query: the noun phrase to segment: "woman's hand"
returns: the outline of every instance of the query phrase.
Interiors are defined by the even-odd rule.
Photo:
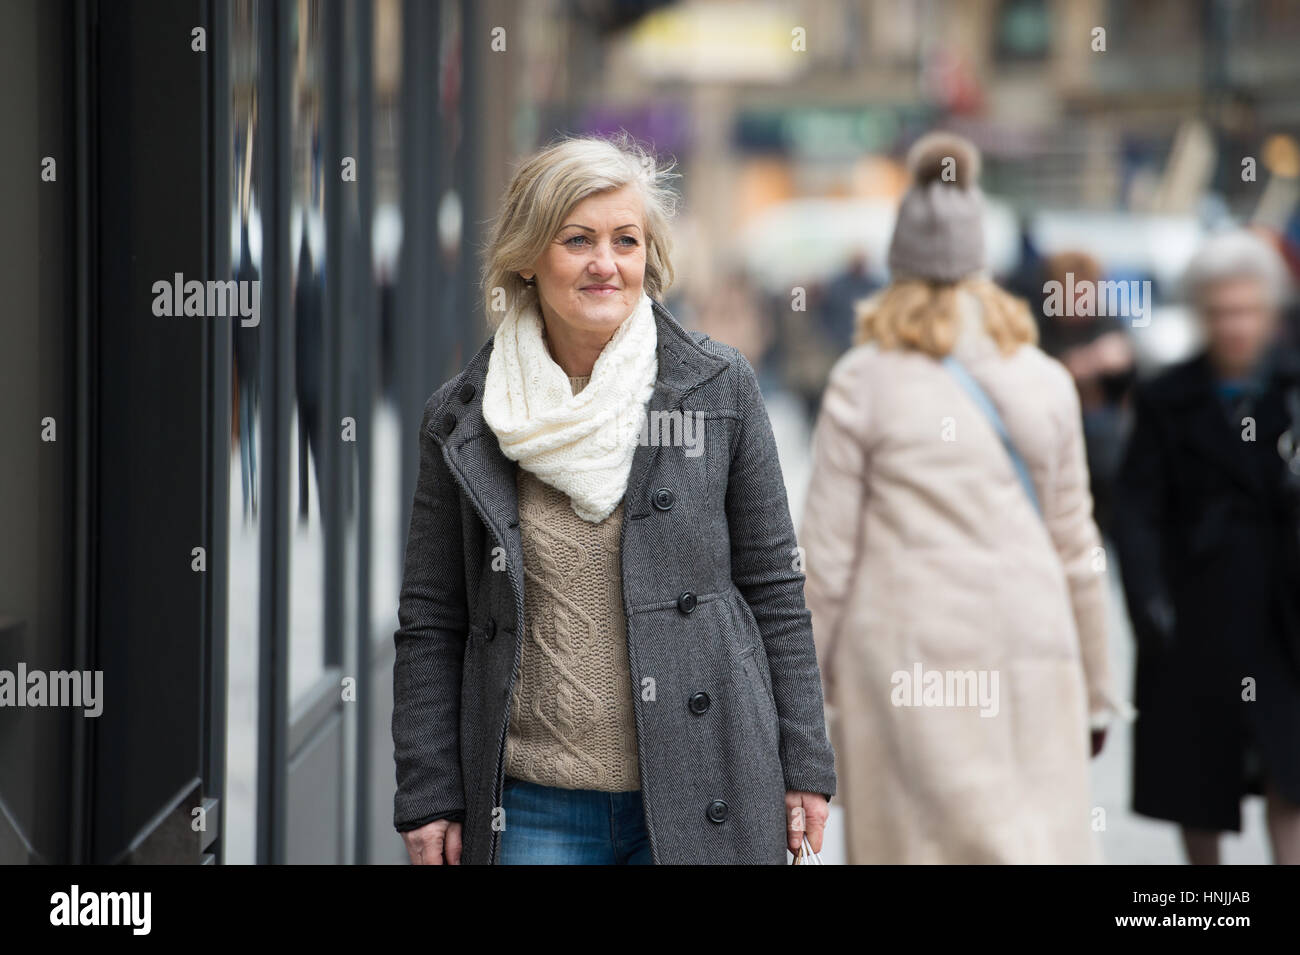
[[[412,865],[439,865],[443,864],[460,865],[462,845],[462,823],[445,819],[433,821],[420,828],[401,833]]]
[[[817,853],[821,851],[824,829],[829,813],[828,801],[822,794],[793,791],[787,791],[785,799],[787,818],[787,843],[791,853],[797,853],[801,846],[805,832],[813,852]]]

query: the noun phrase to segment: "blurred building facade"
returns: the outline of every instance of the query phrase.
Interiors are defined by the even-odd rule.
[[[985,153],[995,268],[1008,274],[1023,263],[1022,231],[1042,254],[1085,245],[1108,269],[1174,276],[1202,232],[1222,220],[1260,221],[1295,237],[1300,101],[1295,97],[1300,14],[1285,0],[999,0],[739,2],[735,0],[122,0],[16,0],[4,9],[2,123],[18,146],[5,154],[6,262],[15,299],[1,408],[14,458],[5,475],[0,667],[103,671],[106,707],[93,721],[64,710],[0,711],[0,861],[392,862],[405,857],[392,825],[391,668],[401,566],[425,401],[486,339],[477,289],[480,246],[514,161],[559,134],[629,130],[678,163],[685,200],[675,235],[679,281],[667,301],[678,317],[741,347],[772,385],[818,392],[830,357],[799,352],[815,328],[795,292],[812,302],[860,255],[879,279],[908,144],[936,124],[968,134]],[[256,283],[260,320],[154,312],[154,282],[183,279]],[[59,161],[55,182],[31,174],[47,156]],[[46,417],[58,423],[58,441],[33,439]]]

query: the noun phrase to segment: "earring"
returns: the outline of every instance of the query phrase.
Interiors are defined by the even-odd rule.
[[[524,283],[528,286],[536,286],[536,280],[535,276],[524,279]]]

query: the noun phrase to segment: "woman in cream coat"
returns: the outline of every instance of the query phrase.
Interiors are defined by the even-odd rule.
[[[799,538],[806,557],[806,588],[840,773],[850,863],[1069,863],[1095,860],[1088,778],[1089,751],[1098,752],[1107,715],[1125,707],[1109,691],[1105,631],[1105,558],[1093,519],[1077,394],[1066,370],[1034,346],[1035,327],[1024,305],[983,277],[977,152],[967,141],[937,133],[918,142],[910,159],[915,183],[904,198],[889,255],[893,284],[859,308],[856,343],[833,367],[814,434],[814,467]],[[994,425],[942,360],[951,354],[993,401],[1032,481],[1041,517]]]

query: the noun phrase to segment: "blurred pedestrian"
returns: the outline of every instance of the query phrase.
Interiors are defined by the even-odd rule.
[[[1062,362],[1069,370],[1079,392],[1095,519],[1104,536],[1111,536],[1113,487],[1126,434],[1126,400],[1135,376],[1135,354],[1127,330],[1119,316],[1096,313],[1102,309],[1082,306],[1082,300],[1098,303],[1103,272],[1099,261],[1087,252],[1067,251],[1050,256],[1043,265],[1041,286],[1033,300],[1036,304],[1041,346],[1046,353]],[[1078,298],[1057,314],[1047,305],[1054,300],[1047,289],[1069,289]]]
[[[1244,229],[1215,236],[1195,255],[1186,275],[1190,297],[1202,320],[1207,342],[1202,352],[1137,389],[1135,423],[1117,487],[1116,536],[1137,648],[1133,807],[1137,813],[1180,823],[1189,862],[1218,863],[1220,833],[1240,830],[1240,800],[1245,793],[1266,794],[1270,837],[1276,862],[1300,863],[1300,565],[1297,559],[1297,489],[1300,461],[1294,454],[1300,429],[1300,380],[1295,353],[1275,341],[1287,283],[1283,264],[1269,243]]]
[[[985,278],[978,151],[962,137],[933,133],[916,143],[908,159],[914,182],[903,198],[889,253],[892,283],[860,309],[857,343],[833,368],[813,438],[813,470],[799,539],[806,552],[806,591],[824,680],[845,810],[850,863],[1060,863],[1093,861],[1088,764],[1111,714],[1123,708],[1108,686],[1105,607],[1098,532],[1092,518],[1077,392],[1066,370],[1035,347],[1036,329],[1028,307]]]
[[[775,294],[768,299],[772,318],[773,340],[772,349],[779,364],[783,388],[801,403],[809,426],[813,423],[830,368],[839,354],[822,330],[819,317],[826,290],[825,282],[809,279],[796,286],[804,291],[802,295]]]
[[[769,318],[763,306],[760,295],[744,270],[733,266],[725,272],[724,279],[701,292],[693,328],[719,341],[736,347],[752,367],[759,368],[770,345],[773,334]]]
[[[822,331],[835,359],[852,346],[857,303],[867,298],[879,289],[880,285],[872,276],[869,269],[869,261],[865,250],[858,249],[851,257],[845,268],[831,279],[827,286],[818,311]]]
[[[408,539],[396,644],[393,729],[397,775],[394,822],[414,863],[782,863],[805,837],[818,852],[836,777],[789,510],[772,431],[752,367],[735,347],[686,331],[659,301],[672,280],[668,172],[631,140],[580,137],[561,141],[524,160],[511,179],[484,258],[485,315],[498,326],[464,369],[429,398],[420,431],[421,459]]]

